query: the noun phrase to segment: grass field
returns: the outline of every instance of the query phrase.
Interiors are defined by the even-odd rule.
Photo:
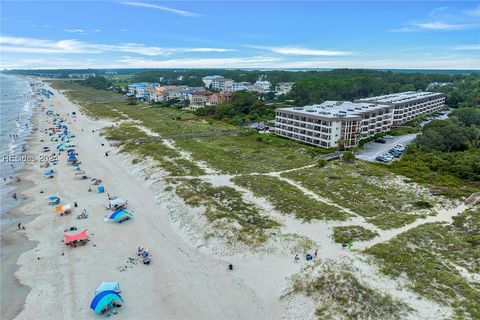
[[[450,303],[455,311],[455,318],[462,319],[480,319],[480,283],[470,281],[469,275],[480,273],[480,208],[462,213],[456,218],[452,224],[442,224],[438,223],[426,224],[401,234],[389,242],[378,244],[364,251],[375,258],[383,273],[395,277],[408,277],[412,289],[427,298],[435,300],[441,303]],[[462,267],[464,271],[460,273]]]
[[[237,176],[231,180],[236,184],[249,189],[257,196],[266,198],[276,210],[284,214],[293,215],[298,219],[303,221],[320,220],[346,220],[349,216],[349,214],[335,207],[313,199],[307,196],[299,189],[275,177],[262,175],[256,175],[252,176]]]
[[[347,164],[340,161],[335,161],[322,168],[317,167],[289,172],[281,175],[299,182],[305,187],[320,195],[329,199],[342,206],[347,208],[364,217],[370,222],[383,229],[397,228],[411,222],[420,217],[426,216],[414,213],[418,211],[418,203],[433,205],[432,201],[420,195],[416,191],[397,185],[392,181],[395,177],[383,168],[363,162],[357,162],[353,164]]]

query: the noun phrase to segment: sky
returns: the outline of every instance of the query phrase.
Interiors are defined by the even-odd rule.
[[[0,55],[0,68],[182,68],[358,68],[397,69],[480,69],[480,1],[235,1],[10,1],[1,1]]]

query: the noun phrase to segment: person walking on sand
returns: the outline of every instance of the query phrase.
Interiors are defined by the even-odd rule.
[[[21,222],[19,222],[17,226],[19,231],[21,228]]]
[[[316,259],[318,255],[318,249],[316,249],[314,253],[314,258]]]
[[[300,262],[299,261],[299,257],[298,252],[295,256],[294,261],[296,263]]]

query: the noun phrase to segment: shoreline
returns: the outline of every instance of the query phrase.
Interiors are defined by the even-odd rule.
[[[20,267],[18,260],[22,254],[36,248],[40,242],[28,239],[26,232],[17,229],[17,224],[20,223],[27,228],[30,223],[38,217],[38,215],[28,215],[23,211],[25,206],[34,201],[34,197],[25,195],[35,186],[35,182],[27,178],[34,172],[33,165],[29,163],[24,163],[22,167],[13,171],[15,177],[22,177],[20,182],[13,182],[13,186],[12,191],[7,194],[17,193],[17,198],[19,203],[2,214],[10,221],[1,227],[0,245],[1,247],[1,262],[2,268],[1,283],[2,291],[7,289],[8,295],[1,294],[1,302],[2,318],[8,319],[12,319],[22,312],[24,308],[28,294],[31,290],[30,286],[24,285],[16,275]],[[24,142],[27,147],[27,153],[36,152],[32,148],[34,139],[39,132],[31,130],[29,135]],[[33,108],[31,117],[29,120],[30,125],[35,127],[38,123],[38,104]]]

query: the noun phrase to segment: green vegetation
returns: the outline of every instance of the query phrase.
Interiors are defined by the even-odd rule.
[[[275,116],[275,108],[279,106],[267,106],[265,102],[261,100],[258,100],[259,94],[244,91],[234,92],[233,94],[231,102],[217,106],[209,106],[199,109],[195,113],[199,116],[211,116],[218,120],[227,119],[231,122],[239,125],[246,122],[248,123],[256,121],[273,119]]]
[[[209,183],[201,181],[200,179],[178,179],[174,180],[170,179],[171,182],[176,185],[176,193],[183,198],[186,203],[192,206],[205,206],[205,215],[208,220],[214,222],[215,226],[221,229],[227,229],[235,234],[233,241],[238,240],[253,246],[262,244],[267,238],[265,232],[279,226],[277,222],[267,217],[262,215],[257,207],[244,201],[241,193],[234,189],[226,186],[220,187],[216,187]]]
[[[383,229],[397,228],[409,223],[424,215],[415,214],[417,201],[426,199],[416,191],[405,187],[401,187],[393,181],[395,177],[384,168],[377,165],[358,161],[353,164],[348,164],[338,161],[329,163],[325,168],[310,168],[303,170],[298,170],[282,174],[284,176],[299,182],[305,187],[322,196],[329,199],[342,206],[350,209],[354,212],[366,218],[370,222]]]
[[[446,152],[463,151],[469,149],[470,147],[479,149],[480,143],[480,129],[473,126],[466,127],[453,120],[434,120],[424,126],[421,134],[416,138],[416,144],[421,148],[428,151],[441,151]]]
[[[394,299],[389,295],[382,294],[360,282],[355,275],[355,272],[351,266],[345,263],[341,263],[330,260],[325,260],[319,265],[315,264],[309,266],[302,272],[292,276],[290,289],[283,297],[288,297],[295,294],[303,294],[312,299],[317,305],[315,314],[320,320],[329,319],[403,319],[412,311],[410,307],[403,303]]]
[[[273,171],[280,171],[305,166],[313,163],[316,157],[326,151],[312,146],[304,145],[272,135],[261,135],[254,133],[244,133],[246,134],[190,139],[177,139],[175,145],[192,153],[193,158],[204,161],[213,167],[220,170],[225,173],[232,174],[265,173]]]
[[[129,118],[141,121],[142,125],[163,136],[167,136],[179,134],[189,134],[226,131],[231,130],[238,130],[237,127],[221,122],[213,120],[200,119],[191,113],[172,108],[160,107],[154,107],[144,103],[140,103],[135,106],[129,105],[126,97],[110,91],[92,89],[88,87],[79,85],[77,82],[57,81],[52,81],[52,85],[58,89],[67,90],[65,93],[68,97],[77,102],[88,115],[95,118],[107,118],[115,121]]]
[[[112,86],[112,82],[108,80],[104,77],[102,76],[99,76],[95,77],[90,77],[86,79],[78,81],[79,84],[90,87],[96,89],[101,89],[105,90]]]
[[[480,283],[471,281],[468,274],[480,273],[480,212],[478,208],[460,214],[451,225],[438,223],[425,224],[401,234],[389,242],[378,244],[366,250],[366,253],[376,258],[383,273],[395,277],[402,277],[407,276],[410,281],[410,285],[413,290],[423,296],[441,303],[451,304],[455,311],[455,318],[462,319],[480,319]],[[464,268],[465,272],[460,272],[458,268]]]
[[[141,158],[150,157],[157,161],[164,170],[173,176],[196,176],[205,174],[204,170],[199,167],[193,162],[183,158],[179,152],[166,146],[162,141],[151,141],[153,142],[135,143],[130,143],[122,147],[122,152],[130,152],[141,156]]]
[[[338,69],[327,72],[319,73],[303,79],[296,82],[291,94],[297,105],[301,106],[316,103],[320,103],[326,100],[352,100],[377,95],[406,91],[410,91],[425,90],[431,82],[448,82],[458,79],[466,78],[463,76],[454,76],[442,74],[400,73],[369,70],[358,70]],[[479,78],[477,74],[471,77]]]
[[[249,189],[257,196],[265,198],[270,201],[273,207],[278,211],[285,214],[293,214],[297,218],[303,221],[320,220],[346,220],[349,216],[349,214],[335,207],[316,200],[309,197],[296,187],[275,177],[262,175],[253,175],[249,176],[237,176],[231,180],[236,184]]]
[[[122,123],[116,126],[107,127],[103,129],[101,134],[107,139],[121,142],[125,142],[129,140],[135,139],[148,138],[148,135],[131,123]]]
[[[361,241],[365,241],[370,240],[379,235],[377,232],[370,230],[361,226],[352,225],[350,226],[333,227],[333,238],[336,243],[347,243]]]

